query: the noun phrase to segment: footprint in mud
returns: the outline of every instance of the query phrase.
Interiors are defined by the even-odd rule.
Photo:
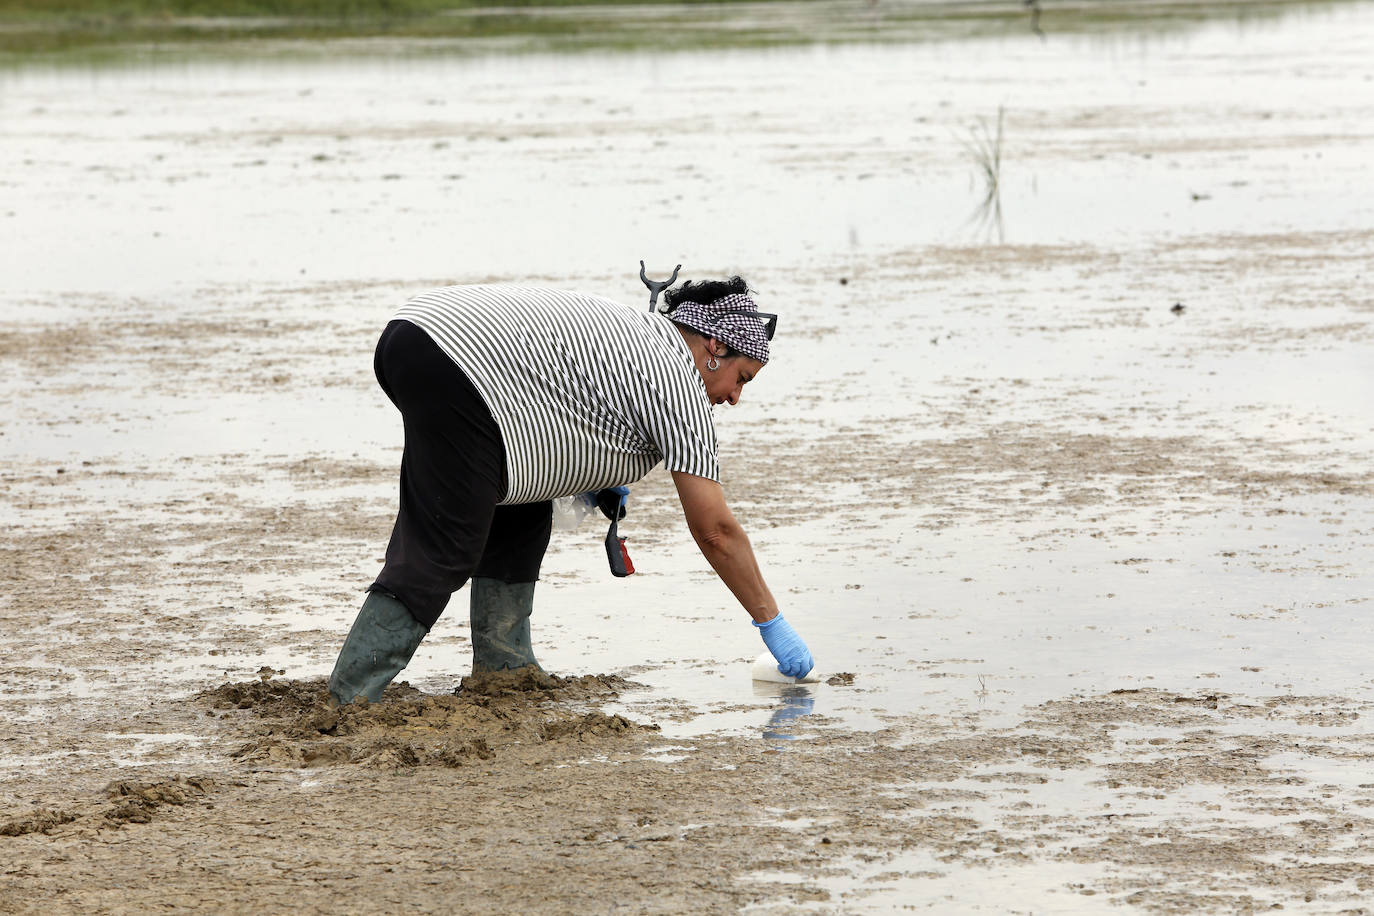
[[[589,703],[613,699],[635,685],[615,675],[561,677],[531,668],[466,676],[453,694],[429,695],[402,683],[388,688],[381,703],[333,706],[324,681],[261,680],[226,684],[201,694],[211,716],[217,710],[252,710],[253,719],[236,722],[251,738],[230,755],[244,762],[277,767],[302,767],[350,764],[389,770],[426,766],[457,767],[471,765],[517,749],[526,753],[541,745],[570,742],[612,745],[659,728],[633,722],[623,717],[586,709]]]

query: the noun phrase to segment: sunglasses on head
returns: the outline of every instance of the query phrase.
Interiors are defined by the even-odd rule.
[[[766,313],[759,311],[747,309],[732,309],[721,312],[720,314],[725,315],[737,314],[753,316],[758,318],[763,321],[766,338],[771,341],[773,338],[776,330],[778,315],[773,313]]]

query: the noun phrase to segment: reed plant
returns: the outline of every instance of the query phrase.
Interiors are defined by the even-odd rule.
[[[961,142],[974,167],[975,181],[981,184],[982,196],[975,210],[973,218],[983,232],[990,236],[995,232],[999,244],[1004,240],[1002,209],[1000,194],[1000,176],[1004,130],[1004,108],[999,105],[994,126],[985,118],[979,118]]]

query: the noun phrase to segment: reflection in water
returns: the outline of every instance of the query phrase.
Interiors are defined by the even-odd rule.
[[[1030,30],[1044,41],[1047,36],[1040,26],[1041,9],[1039,0],[1023,0],[1024,5],[1030,10]]]
[[[793,721],[809,714],[813,711],[815,700],[810,687],[787,685],[780,688],[780,702],[764,727],[763,737],[768,740],[792,740],[796,737],[788,729]]]
[[[970,221],[976,223],[981,237],[990,241],[994,236],[999,245],[1004,242],[1001,198],[1000,171],[1003,138],[1004,108],[999,106],[994,130],[985,119],[980,118],[962,144],[975,165],[975,172],[982,182],[984,194]]]

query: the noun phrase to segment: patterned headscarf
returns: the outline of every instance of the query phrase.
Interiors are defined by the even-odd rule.
[[[680,302],[667,317],[676,323],[709,337],[714,337],[739,352],[767,364],[769,357],[769,341],[764,320],[757,316],[758,307],[748,295],[735,293],[727,295],[708,304]]]

